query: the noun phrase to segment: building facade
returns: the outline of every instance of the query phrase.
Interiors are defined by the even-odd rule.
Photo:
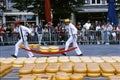
[[[107,0],[85,0],[85,4],[80,8],[77,9],[79,13],[77,14],[73,14],[72,12],[71,17],[73,22],[82,21],[80,20],[85,21],[89,19],[94,21],[97,20],[102,21],[106,21],[106,19],[108,8],[108,4]],[[7,11],[3,12],[2,17],[2,22],[8,24],[9,24],[15,21],[16,20],[21,20],[28,23],[34,23],[38,24],[39,22],[38,16],[35,14],[31,12],[25,12],[27,11],[21,12],[20,12],[17,10],[13,8],[12,7],[13,4],[16,4],[11,1],[13,0],[6,0],[6,10]],[[119,25],[120,23],[120,9],[118,6],[116,9]]]

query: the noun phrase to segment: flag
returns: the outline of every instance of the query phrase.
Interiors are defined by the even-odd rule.
[[[52,13],[51,15],[51,9],[50,0],[45,0],[45,17],[47,22],[52,22],[52,16],[51,18]]]
[[[107,17],[107,22],[110,22],[112,25],[117,26],[118,24],[118,22],[116,12],[114,2],[114,0],[109,0],[109,4]]]

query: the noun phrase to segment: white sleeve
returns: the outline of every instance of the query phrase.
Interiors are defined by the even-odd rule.
[[[25,30],[30,34],[33,32],[27,27],[23,26],[22,26],[24,30]]]

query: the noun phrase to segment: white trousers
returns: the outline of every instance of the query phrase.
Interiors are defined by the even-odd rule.
[[[37,34],[38,38],[39,45],[41,45],[41,42],[43,34]]]
[[[24,47],[27,49],[31,49],[28,47],[28,43],[29,42],[25,41],[24,42],[23,44],[23,41],[21,38],[15,45],[15,56],[17,56],[19,51],[19,47],[22,43],[23,45],[24,43]],[[28,56],[30,57],[34,56],[32,52],[27,52]]]
[[[68,40],[66,42],[65,46],[65,50],[68,50],[70,44],[73,43],[73,47],[77,47],[75,50],[75,51],[77,54],[78,55],[82,54],[82,53],[78,46],[77,41],[77,34],[74,39],[73,36],[70,36]]]

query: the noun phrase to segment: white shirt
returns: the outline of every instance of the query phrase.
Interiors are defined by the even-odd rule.
[[[24,41],[28,39],[27,38],[28,33],[31,34],[31,30],[28,28],[24,26],[20,25],[19,27],[19,31],[20,37],[22,39],[24,39]],[[21,30],[20,31],[20,29],[21,29]]]
[[[91,23],[86,23],[82,26],[87,30],[89,30],[89,29],[91,25]]]
[[[68,27],[69,31],[69,35],[77,34],[77,28],[71,23],[69,23]]]

